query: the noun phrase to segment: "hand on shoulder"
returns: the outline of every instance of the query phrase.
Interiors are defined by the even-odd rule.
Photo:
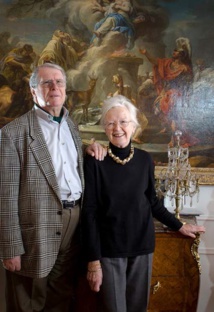
[[[92,143],[88,146],[87,147],[85,151],[86,151],[86,153],[96,158],[96,159],[101,161],[104,160],[104,159],[107,154],[107,148],[100,144],[101,143],[95,142],[95,139],[92,139]]]

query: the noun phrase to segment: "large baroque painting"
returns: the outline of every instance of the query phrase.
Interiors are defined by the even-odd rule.
[[[28,86],[29,77],[34,67],[45,62],[52,62],[61,65],[67,73],[67,97],[66,106],[79,126],[83,142],[87,143],[93,138],[105,144],[106,137],[99,125],[100,113],[103,102],[107,97],[119,94],[125,95],[138,107],[140,125],[133,139],[135,145],[152,153],[155,163],[161,166],[167,163],[167,147],[173,145],[175,130],[182,130],[181,146],[189,147],[191,166],[212,175],[214,164],[214,128],[213,124],[214,108],[214,69],[213,56],[214,44],[212,27],[214,23],[214,2],[210,0],[161,0],[114,0],[31,0],[1,0],[0,63],[0,123],[1,127],[11,120],[29,110],[33,105]]]

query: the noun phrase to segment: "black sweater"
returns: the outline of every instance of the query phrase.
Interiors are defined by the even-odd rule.
[[[134,148],[134,157],[127,164],[123,165],[116,163],[108,154],[103,161],[99,161],[88,155],[85,158],[85,183],[86,183],[82,216],[82,222],[83,234],[88,261],[98,260],[102,257],[126,257],[142,255],[154,252],[155,242],[155,233],[153,221],[153,217],[160,221],[174,230],[178,230],[183,224],[169,212],[157,198],[154,185],[154,166],[150,155],[145,151]],[[123,159],[129,155],[130,149],[130,144],[125,148],[120,149],[110,144],[113,154]]]

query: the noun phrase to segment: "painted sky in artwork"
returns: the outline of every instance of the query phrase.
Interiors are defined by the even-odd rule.
[[[1,8],[0,15],[1,27],[1,31],[10,31],[13,36],[19,36],[21,42],[33,44],[35,51],[39,53],[51,37],[54,30],[63,26],[62,14],[66,14],[71,23],[79,24],[78,16],[87,12],[87,8],[91,1],[87,0],[78,1],[74,0],[65,0],[55,1],[55,4],[52,8],[40,10],[37,4],[42,3],[46,4],[46,0],[32,2],[36,5],[26,8],[23,5],[24,1],[2,0],[0,2]],[[193,57],[197,58],[201,57],[207,60],[211,64],[213,61],[210,56],[214,48],[214,43],[212,31],[214,22],[214,4],[212,0],[184,0],[146,1],[133,1],[133,5],[153,7],[153,11],[162,8],[169,14],[169,24],[167,28],[164,32],[164,42],[166,46],[166,54],[170,54],[174,47],[175,39],[179,37],[189,37],[192,47]],[[13,14],[13,18],[5,18],[6,10],[19,1],[21,11]],[[93,26],[93,21],[90,15],[86,15],[88,20],[86,24],[89,28]],[[81,32],[81,24],[80,29]]]
[[[211,0],[207,0],[203,1],[199,0],[189,0],[185,1],[179,0],[177,1],[158,1],[162,6],[166,7],[169,12],[170,18],[170,23],[168,29],[166,30],[165,41],[167,47],[169,52],[174,38],[183,36],[189,38],[192,46],[193,58],[203,58],[213,65],[213,58],[211,57],[214,46],[213,39],[213,35],[211,31],[214,25],[214,2]]]

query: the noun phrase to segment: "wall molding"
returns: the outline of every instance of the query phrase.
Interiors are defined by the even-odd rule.
[[[199,246],[199,254],[202,255],[214,255],[214,248],[200,248]]]
[[[206,214],[198,216],[197,215],[197,220],[204,221],[214,221],[214,215],[204,215]]]

